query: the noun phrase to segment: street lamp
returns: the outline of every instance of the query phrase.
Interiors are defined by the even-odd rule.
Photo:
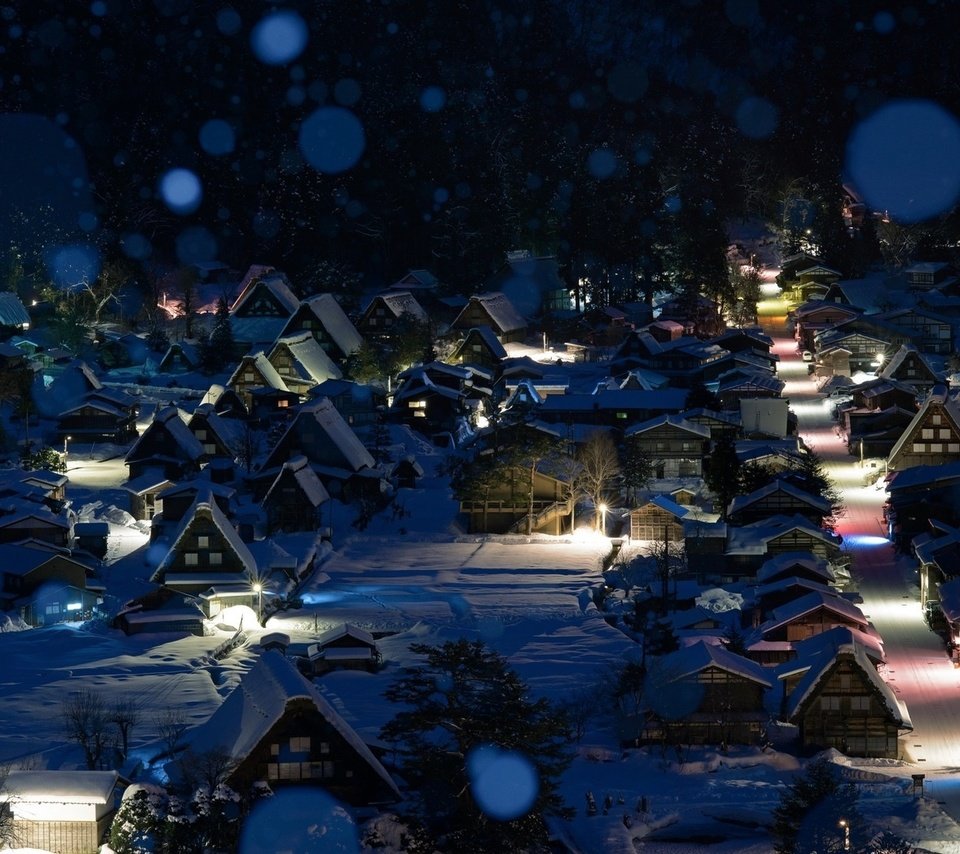
[[[64,448],[63,453],[64,463],[65,469],[67,464],[68,447],[68,443],[72,440],[72,436],[66,435],[64,438]]]
[[[606,515],[608,508],[605,503],[601,503],[598,508],[601,514],[601,531],[603,535],[606,535]]]
[[[849,822],[845,819],[840,819],[838,823],[842,829],[844,834],[843,849],[845,851],[850,851],[850,829]]]
[[[263,585],[259,582],[255,582],[252,586],[252,591],[258,595],[258,604],[257,613],[258,623],[262,624],[262,605]]]

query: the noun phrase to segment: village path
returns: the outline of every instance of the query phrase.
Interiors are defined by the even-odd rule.
[[[829,403],[817,391],[785,320],[787,308],[777,289],[766,286],[766,299],[759,305],[763,330],[774,339],[774,350],[780,357],[778,372],[785,385],[784,393],[798,418],[799,431],[806,445],[820,456],[831,479],[843,494],[846,511],[836,527],[852,557],[852,571],[863,599],[862,609],[883,638],[886,660],[885,677],[909,712],[914,729],[901,739],[903,758],[910,766],[888,769],[899,776],[924,773],[924,796],[936,799],[950,816],[960,822],[960,674],[949,659],[942,639],[927,626],[920,606],[915,559],[896,554],[885,534],[882,506],[885,499],[883,460],[862,460],[849,453],[845,440],[839,436]],[[924,847],[937,851],[936,840],[929,840]],[[955,839],[941,841],[955,845]]]

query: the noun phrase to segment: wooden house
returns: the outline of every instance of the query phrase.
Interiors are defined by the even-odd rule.
[[[170,485],[159,493],[155,507],[155,514],[161,514],[164,523],[179,523],[192,509],[199,496],[203,495],[214,501],[225,515],[229,516],[233,515],[236,490],[228,485],[215,483],[202,476],[201,477]],[[154,526],[155,532],[159,526]]]
[[[960,529],[937,519],[932,519],[928,521],[929,531],[914,538],[912,542],[912,551],[918,562],[918,569],[921,607],[926,608],[931,604],[939,604],[941,600],[941,591],[944,585],[957,577],[960,557]]]
[[[798,514],[818,526],[833,512],[830,502],[820,496],[814,495],[780,478],[776,478],[768,484],[746,495],[737,496],[731,501],[727,511],[727,518],[730,523],[736,525],[747,524],[781,514],[790,515]]]
[[[0,327],[5,327],[22,331],[30,328],[31,320],[29,313],[17,294],[12,291],[0,292]]]
[[[289,393],[291,391],[287,386],[283,378],[265,354],[261,351],[256,353],[244,355],[227,382],[227,386],[235,392],[242,400],[247,410],[252,412],[252,390],[259,388],[267,388]]]
[[[423,467],[418,463],[414,455],[410,454],[405,456],[397,461],[390,470],[389,476],[390,480],[396,488],[416,488],[418,482],[424,475]]]
[[[325,698],[314,684],[299,674],[294,666],[277,651],[267,649],[241,678],[239,683],[207,721],[183,735],[187,749],[199,753],[209,750],[211,745],[221,745],[230,759],[231,772],[225,782],[236,791],[246,793],[257,783],[267,783],[272,789],[301,785],[320,787],[335,798],[353,806],[382,804],[400,799],[397,786],[366,744]]]
[[[937,386],[932,390],[890,452],[888,463],[890,469],[902,469],[920,465],[941,465],[960,460],[960,406],[955,398],[951,398],[945,386]]]
[[[61,854],[89,854],[98,850],[109,829],[117,804],[118,773],[114,771],[61,770],[11,770],[6,776],[4,788],[0,789],[0,813],[9,810],[11,839],[16,840],[17,848],[55,851]]]
[[[286,388],[304,397],[319,384],[329,379],[339,379],[343,376],[339,367],[333,362],[310,332],[305,331],[297,335],[278,339],[268,354],[267,359],[282,379]]]
[[[911,290],[916,291],[940,290],[950,285],[956,279],[951,265],[945,262],[918,262],[904,269],[904,275]]]
[[[878,320],[904,331],[910,338],[912,345],[921,352],[943,355],[948,355],[954,351],[954,333],[951,318],[917,306],[910,306],[885,312],[877,316]]]
[[[128,479],[123,485],[123,489],[127,492],[130,500],[129,513],[137,520],[151,520],[154,516],[163,512],[162,500],[158,497],[164,490],[173,484],[174,480],[167,477],[162,467],[148,468],[136,477]]]
[[[158,372],[163,373],[183,373],[198,370],[202,363],[200,341],[196,339],[184,339],[180,341],[172,342],[158,365]]]
[[[66,512],[55,513],[45,506],[32,503],[19,502],[5,509],[0,516],[0,543],[14,543],[31,540],[57,547],[65,548],[71,545],[73,534],[73,520],[75,516]]]
[[[794,333],[797,344],[798,350],[808,350],[812,352],[815,348],[815,336],[825,330],[860,316],[863,311],[853,306],[849,306],[838,303],[817,300],[812,302],[803,303],[792,314],[794,325]]]
[[[328,399],[322,398],[315,402],[303,405],[267,457],[257,475],[263,495],[273,482],[284,463],[300,454],[305,455],[329,494],[342,501],[348,502],[364,497],[374,499],[379,498],[384,488],[384,474],[356,434]]]
[[[363,311],[356,324],[356,328],[361,335],[368,337],[380,337],[389,335],[395,328],[402,328],[403,324],[429,324],[429,316],[411,292],[392,289],[388,291],[374,296]]]
[[[806,551],[824,559],[832,559],[840,553],[840,538],[816,525],[803,516],[795,514],[791,516],[780,515],[766,518],[739,527],[727,526],[727,538],[724,552],[726,563],[723,569],[725,580],[753,577],[761,565],[770,557],[786,552]]]
[[[656,688],[645,691],[646,712],[639,738],[640,743],[709,744],[724,747],[733,744],[758,744],[769,718],[765,705],[765,694],[774,686],[770,671],[720,645],[701,641],[656,659],[650,666],[648,685]]]
[[[53,383],[47,393],[58,408],[57,421],[57,432],[60,437],[70,436],[76,440],[92,442],[104,440],[119,443],[125,443],[137,435],[136,422],[138,411],[138,403],[136,398],[120,390],[104,387],[91,368],[82,361],[72,362]]]
[[[855,632],[877,637],[876,630],[856,605],[838,594],[813,591],[773,610],[772,615],[757,629],[758,633],[764,640],[792,644],[837,626],[844,626]]]
[[[159,410],[151,423],[130,449],[124,460],[128,468],[130,480],[136,479],[150,470],[161,471],[169,480],[178,480],[197,473],[209,458],[203,447],[188,427],[176,406],[168,406]]]
[[[322,505],[330,498],[327,491],[316,474],[310,467],[306,456],[300,454],[284,463],[261,503],[266,514],[268,531],[316,531],[320,525]]]
[[[473,296],[452,323],[450,328],[466,332],[480,326],[487,326],[491,328],[498,339],[502,343],[522,341],[527,337],[527,323],[504,293],[500,292],[492,292]]]
[[[300,305],[300,301],[293,292],[285,275],[271,267],[256,265],[250,268],[241,284],[239,293],[230,308],[230,319],[234,341],[241,346],[251,347],[257,345],[265,347],[273,343],[281,334],[288,321]]]
[[[640,540],[678,543],[683,542],[684,536],[683,520],[695,509],[688,506],[680,505],[671,499],[661,495],[652,498],[642,506],[630,510],[626,515],[629,526],[629,536],[632,541]]]
[[[833,748],[849,756],[897,760],[902,754],[899,743],[900,735],[913,729],[907,710],[889,685],[884,681],[862,645],[855,641],[838,647],[834,655],[821,655],[806,663],[810,667],[787,698],[786,718],[798,728],[798,738],[803,749],[811,752]]]
[[[906,334],[898,331],[886,333],[873,328],[868,328],[858,325],[858,321],[849,321],[817,334],[814,344],[818,362],[824,361],[833,350],[844,350],[848,355],[844,356],[852,374],[858,371],[873,372],[885,362],[890,352],[898,348],[909,340]]]
[[[347,622],[321,634],[315,641],[307,647],[307,655],[313,675],[319,676],[334,670],[361,670],[372,672],[378,669],[382,662],[382,657],[374,637],[369,633]]]
[[[892,380],[910,386],[920,392],[926,392],[944,381],[942,374],[934,369],[926,357],[912,344],[905,344],[884,364],[878,373],[879,379]]]
[[[326,293],[313,296],[303,301],[290,317],[277,337],[293,337],[309,331],[327,355],[335,364],[342,366],[348,357],[362,345],[363,339],[340,305],[332,294]]]
[[[347,423],[355,429],[375,424],[386,413],[387,399],[385,391],[379,385],[363,384],[344,379],[329,379],[309,391],[308,397],[315,400],[328,398]]]
[[[758,584],[771,584],[785,578],[795,578],[806,579],[826,585],[832,585],[836,580],[836,576],[827,560],[810,552],[798,551],[788,551],[772,555],[763,562],[755,575]]]
[[[506,263],[484,284],[490,291],[506,293],[526,316],[539,316],[570,312],[574,308],[570,286],[561,275],[558,259],[554,256],[536,256],[528,250],[515,250],[507,252]]]
[[[244,448],[244,444],[250,440],[247,426],[244,421],[220,415],[212,403],[201,403],[194,411],[187,423],[190,431],[202,445],[204,452],[210,459],[221,458],[232,460],[237,457]]]
[[[210,405],[219,416],[240,421],[247,419],[248,412],[240,396],[235,391],[217,383],[210,386],[201,399],[200,405]]]
[[[152,582],[195,596],[214,586],[222,588],[228,586],[244,593],[247,601],[237,602],[255,608],[257,596],[251,588],[253,579],[258,577],[257,564],[249,549],[213,498],[208,495],[199,495],[189,513],[185,514],[168,550],[151,577]]]
[[[951,526],[960,526],[960,461],[940,466],[916,466],[894,472],[888,477],[887,484],[888,497],[883,509],[888,535],[899,551],[908,552],[915,537],[929,531],[931,520],[939,520]]]
[[[499,369],[503,361],[507,356],[507,352],[491,327],[484,326],[470,329],[462,340],[453,351],[450,360],[453,364],[466,365],[477,365],[487,368]]]
[[[40,626],[72,620],[89,618],[102,600],[103,589],[88,583],[89,569],[62,549],[46,548],[39,544],[5,544],[0,545],[0,611],[16,610],[29,625]]]
[[[600,389],[593,393],[583,393],[551,394],[543,398],[542,402],[535,410],[537,418],[547,423],[562,425],[592,425],[596,427],[611,427],[624,431],[669,416],[676,420],[683,420],[678,415],[685,407],[688,395],[686,389],[666,388],[653,390],[617,389]],[[656,439],[650,439],[655,445]]]
[[[408,368],[398,375],[399,383],[394,395],[390,411],[395,418],[422,432],[428,433],[445,432],[455,433],[461,419],[471,423],[475,421],[482,404],[492,396],[493,378],[491,372],[479,367],[466,365],[456,366],[438,362]]]
[[[483,495],[461,501],[460,510],[466,516],[468,529],[472,532],[501,533],[545,533],[558,535],[570,530],[575,521],[573,517],[574,507],[569,483],[545,471],[534,470],[531,484],[530,471],[526,469],[515,476],[490,486]]]
[[[710,432],[708,427],[689,421],[678,415],[663,415],[629,427],[624,432],[624,437],[638,444],[653,461],[655,478],[701,477],[703,470],[703,458],[709,452]]]

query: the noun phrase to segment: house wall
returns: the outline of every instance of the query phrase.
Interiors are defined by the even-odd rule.
[[[851,658],[840,658],[832,672],[808,703],[798,722],[801,742],[805,748],[815,750],[834,748],[848,755],[876,758],[899,758],[898,727],[890,718],[877,691]]]
[[[678,543],[683,541],[684,535],[683,527],[672,514],[654,505],[649,505],[630,511],[630,536],[632,540],[644,540],[667,541]]]
[[[97,821],[75,821],[71,820],[39,821],[15,818],[14,823],[14,831],[17,842],[21,847],[56,852],[60,854],[94,854],[98,852],[100,843],[109,829],[111,814]]]
[[[334,796],[356,806],[378,800],[386,787],[370,767],[346,740],[316,709],[312,702],[305,700],[288,701],[285,714],[240,764],[229,781],[233,787],[239,784],[242,790],[258,780],[266,780],[271,787],[304,784],[320,785]]]

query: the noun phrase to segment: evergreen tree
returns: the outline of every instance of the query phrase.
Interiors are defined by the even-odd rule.
[[[716,498],[716,509],[725,520],[730,501],[740,493],[740,463],[737,457],[734,439],[725,434],[717,440],[710,456],[706,463],[704,473],[704,481]]]
[[[159,791],[149,791],[144,788],[138,788],[135,792],[124,798],[112,822],[109,841],[111,847],[116,854],[150,854],[161,849],[159,844],[163,829],[163,815],[165,811],[165,796]]]
[[[653,478],[654,474],[654,461],[638,440],[634,437],[627,437],[619,447],[621,475],[627,499],[631,506],[635,506],[638,492],[646,487]]]
[[[382,730],[382,737],[395,746],[402,775],[412,788],[412,815],[404,817],[422,830],[433,850],[465,852],[536,851],[547,850],[546,816],[563,812],[558,788],[558,779],[571,760],[569,732],[565,718],[544,699],[530,700],[525,686],[501,656],[475,641],[457,640],[439,646],[412,644],[411,651],[425,657],[425,663],[407,672],[384,692],[387,699],[404,707]],[[517,791],[517,809],[498,814],[486,799],[484,773],[494,773],[492,763],[505,754],[532,768],[537,782],[526,804],[523,789]]]
[[[235,351],[236,347],[231,324],[230,312],[225,298],[221,296],[217,303],[214,325],[209,337],[211,348],[216,358],[218,369],[225,367],[232,363],[235,357]]]
[[[853,784],[841,782],[836,768],[821,756],[809,764],[806,769],[782,795],[780,802],[774,811],[773,835],[777,854],[826,854],[848,850],[859,851],[866,841],[863,822],[857,807],[857,790]],[[845,847],[845,829],[841,822],[845,822],[849,837],[849,847]]]

